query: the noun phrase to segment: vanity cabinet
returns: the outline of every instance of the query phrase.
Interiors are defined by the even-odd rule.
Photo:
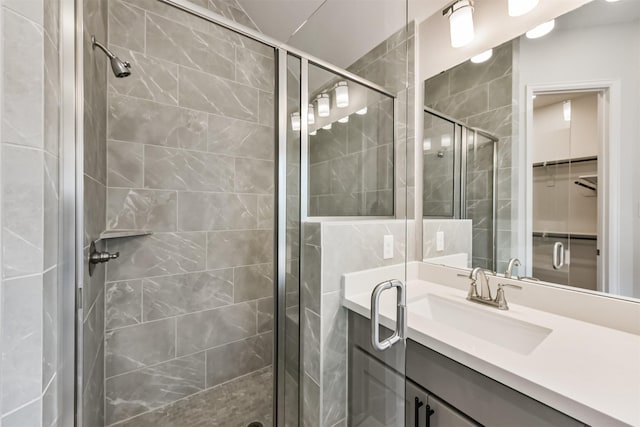
[[[396,427],[402,425],[399,420],[404,415],[406,427],[466,427],[483,425],[494,427],[584,427],[584,424],[560,412],[420,344],[408,339],[406,349],[396,345],[384,353],[374,350],[370,343],[369,320],[350,311],[349,316],[349,426],[383,426]],[[427,425],[426,404],[434,411]],[[418,404],[418,419],[416,424],[416,404]],[[383,329],[380,334],[392,333]],[[406,366],[404,354],[406,350]]]

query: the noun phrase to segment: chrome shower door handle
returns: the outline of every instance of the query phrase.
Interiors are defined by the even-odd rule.
[[[374,349],[381,351],[387,350],[396,343],[405,338],[406,322],[406,302],[405,287],[401,280],[394,279],[380,283],[374,288],[371,298],[371,342]],[[379,330],[380,324],[380,315],[379,311],[380,297],[384,291],[389,290],[396,287],[397,295],[397,305],[396,328],[392,336],[380,342]]]
[[[561,269],[564,265],[564,246],[562,242],[557,242],[554,244],[553,251],[553,259],[552,263],[555,270],[557,270]]]

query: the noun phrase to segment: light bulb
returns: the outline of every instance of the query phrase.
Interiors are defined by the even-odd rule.
[[[452,6],[452,11],[449,17],[450,27],[451,43],[452,47],[457,48],[462,47],[472,42],[474,38],[473,8],[471,5],[469,0],[460,0]]]
[[[526,37],[530,39],[535,39],[540,38],[548,34],[554,29],[555,25],[555,20],[551,20],[540,25],[527,32],[526,33]]]
[[[332,124],[331,123],[327,124],[328,125],[322,127],[322,129],[327,130],[331,130],[332,126]]]
[[[291,116],[291,122],[292,130],[295,131],[300,131],[301,125],[300,117],[300,113],[298,112],[293,112]]]
[[[335,92],[336,106],[339,108],[343,108],[348,107],[349,103],[349,95],[348,86],[346,81],[338,82],[335,88]]]
[[[357,115],[366,115],[368,110],[368,108],[366,107],[363,108],[357,111],[356,112]]]
[[[313,104],[309,104],[308,107],[308,123],[309,125],[313,125],[315,122],[315,117],[314,108]]]
[[[563,115],[564,121],[569,122],[571,121],[572,113],[571,102],[572,101],[568,100],[563,102]]]
[[[525,15],[531,11],[539,4],[539,0],[508,0],[508,12],[509,16],[514,17]]]
[[[448,134],[444,134],[441,138],[441,147],[446,148],[446,147],[450,147],[451,143],[451,136]]]
[[[330,114],[330,102],[329,95],[325,93],[326,94],[321,94],[317,96],[317,100],[318,116],[321,117],[328,117]]]
[[[423,151],[430,151],[432,145],[431,138],[425,138],[423,142]]]
[[[471,58],[471,62],[476,63],[476,64],[485,62],[491,58],[493,53],[493,52],[492,48],[488,50],[483,52]]]
[[[349,116],[346,116],[338,120],[339,123],[348,123],[349,121]]]

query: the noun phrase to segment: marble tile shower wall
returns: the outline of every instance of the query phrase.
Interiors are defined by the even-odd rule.
[[[319,130],[316,136],[310,136],[309,159],[310,163],[309,192],[309,216],[392,216],[394,196],[393,191],[394,180],[393,149],[393,101],[389,98],[368,106],[367,115],[351,115],[348,124],[334,123],[331,130]]]
[[[58,315],[58,221],[60,90],[59,61],[59,2],[55,0],[35,0],[31,1],[1,0],[0,5],[0,68],[1,119],[0,130],[1,210],[2,274],[0,296],[0,426],[39,427],[57,426],[59,417],[58,378],[59,374],[58,341],[60,334]]]
[[[274,140],[274,59],[273,50],[153,0],[109,0],[109,46],[132,63],[132,75],[126,79],[108,78],[107,172],[107,229],[152,229],[152,236],[111,241],[109,251],[120,251],[120,258],[107,267],[105,327],[106,426],[158,408],[268,366],[272,363]],[[194,1],[238,20],[248,19],[235,2]]]
[[[489,61],[481,64],[474,64],[468,61],[430,79],[425,82],[425,105],[474,127],[482,129],[499,138],[498,147],[498,186],[497,201],[498,245],[497,267],[502,271],[510,257],[511,245],[511,228],[512,208],[516,205],[515,194],[512,190],[513,163],[512,159],[516,125],[513,121],[514,116],[513,83],[514,52],[518,47],[516,42],[509,42],[495,49],[493,56]],[[481,223],[490,211],[483,188],[488,188],[479,181],[470,187],[478,189],[482,194],[472,195],[477,203],[467,206],[470,217]],[[473,249],[474,257],[487,259],[490,235],[485,229],[474,227],[474,240]],[[479,173],[476,178],[480,180],[488,180],[488,175]]]

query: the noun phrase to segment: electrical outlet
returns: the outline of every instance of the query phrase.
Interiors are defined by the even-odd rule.
[[[444,251],[445,245],[444,237],[444,233],[443,231],[439,231],[437,232],[436,233],[436,250],[439,251]]]
[[[385,235],[384,237],[383,250],[383,259],[392,259],[394,256],[394,236],[392,235]]]

